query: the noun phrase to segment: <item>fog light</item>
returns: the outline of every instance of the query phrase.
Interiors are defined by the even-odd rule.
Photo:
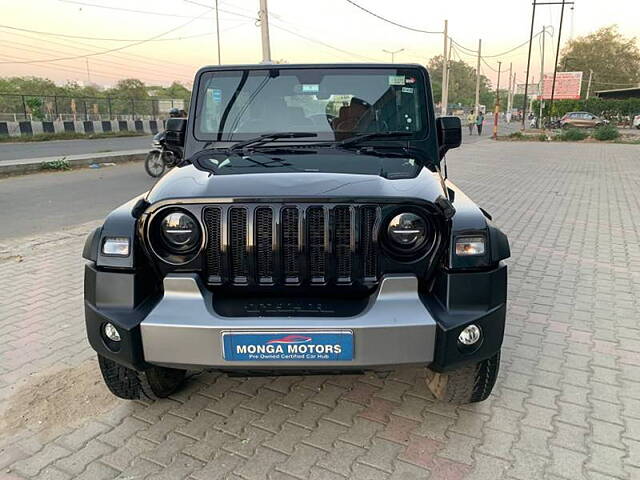
[[[469,346],[476,344],[480,340],[481,336],[481,332],[480,328],[473,324],[463,329],[458,338],[459,342],[464,345]]]
[[[114,325],[110,323],[106,323],[103,328],[104,334],[108,339],[112,341],[117,342],[121,341],[121,337],[120,337],[119,333]]]

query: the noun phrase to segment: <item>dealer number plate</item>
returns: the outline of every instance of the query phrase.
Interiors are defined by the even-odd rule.
[[[339,331],[287,332],[226,332],[222,333],[224,359],[228,361],[263,361],[267,362],[278,361],[351,361],[353,357],[353,333],[349,331]]]

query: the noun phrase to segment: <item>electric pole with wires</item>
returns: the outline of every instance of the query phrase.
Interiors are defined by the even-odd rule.
[[[481,48],[482,40],[479,38],[478,43],[477,59],[476,80],[475,103],[475,116],[477,117],[479,114],[480,90],[480,82],[481,74],[480,70],[481,66]]]
[[[498,75],[496,91],[496,97],[494,109],[494,119],[493,136],[494,140],[497,139],[499,118],[500,104],[500,94],[499,90],[500,86],[501,66],[502,62],[498,60]]]
[[[221,51],[220,38],[219,17],[218,0],[215,0],[215,11],[216,9],[215,15],[216,25],[217,47],[217,51],[218,65],[221,65]]]
[[[271,63],[271,59],[270,40],[269,34],[268,13],[267,0],[260,0],[259,21],[261,29],[262,51],[262,63]]]
[[[449,43],[448,30],[448,20],[444,19],[444,42],[443,61],[442,84],[441,107],[441,116],[447,116],[448,106],[448,47]]]

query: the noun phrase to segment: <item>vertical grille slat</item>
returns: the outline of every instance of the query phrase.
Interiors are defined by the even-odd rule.
[[[378,243],[375,237],[381,215],[381,207],[374,205],[356,205],[344,204],[332,205],[230,204],[205,206],[202,217],[207,235],[207,247],[203,257],[204,277],[209,285],[256,285],[260,286],[295,285],[322,285],[329,284],[345,286],[360,283],[371,284],[377,282],[380,274]]]
[[[325,221],[325,212],[323,207],[310,207],[307,211],[307,246],[309,254],[309,271],[311,283],[324,283],[326,280],[326,249],[325,232],[326,228]]]
[[[347,283],[351,282],[352,257],[351,258],[352,244],[352,217],[350,208],[347,206],[340,206],[334,208],[334,244],[336,259],[336,281],[339,283]]]
[[[300,241],[299,234],[299,210],[295,207],[286,207],[282,209],[282,226],[282,251],[283,271],[286,284],[298,284],[300,279],[299,254],[299,245]]]
[[[255,213],[255,247],[257,270],[258,283],[263,284],[269,284],[273,283],[274,267],[273,235],[273,212],[271,208],[267,207],[258,207]]]
[[[248,265],[246,248],[247,242],[247,210],[244,208],[232,207],[229,212],[229,237],[230,259],[231,275],[233,283],[240,284],[246,284],[248,281]]]
[[[378,212],[377,206],[364,206],[361,211],[361,247],[363,259],[363,270],[365,281],[375,281],[377,278],[377,255],[374,237],[374,230]]]
[[[222,276],[221,239],[221,210],[218,208],[207,208],[204,214],[205,224],[207,229],[208,241],[208,247],[206,253],[207,277],[208,283],[219,284],[222,282]]]

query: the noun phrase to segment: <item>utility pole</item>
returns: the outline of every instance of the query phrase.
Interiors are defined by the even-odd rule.
[[[554,71],[552,87],[551,96],[549,104],[549,111],[550,117],[552,114],[552,110],[555,92],[556,80],[557,71],[558,63],[561,41],[562,28],[565,6],[565,0],[562,0],[561,14],[560,19],[560,23],[558,33],[558,38],[556,54],[554,66]],[[573,4],[573,2],[570,3]]]
[[[586,95],[586,99],[588,100],[590,96],[590,92],[592,81],[593,71],[594,70],[590,69],[590,73],[589,77],[587,90]]]
[[[89,61],[87,57],[85,57],[86,62],[87,76],[88,84],[92,83],[91,82],[90,72],[89,65]]]
[[[442,84],[441,107],[441,116],[447,116],[448,92],[448,46],[449,42],[448,33],[448,20],[444,19],[444,42],[443,61]]]
[[[506,118],[509,119],[506,121],[510,122],[511,117],[512,103],[512,98],[513,100],[512,93],[513,95],[512,86],[512,62],[510,62],[509,71],[508,91],[507,102]]]
[[[269,36],[268,13],[267,0],[260,0],[259,20],[261,28],[262,50],[262,57],[263,55],[262,63],[271,63],[270,37]]]
[[[499,92],[501,72],[501,61],[498,61],[498,75],[496,93],[496,99],[494,109],[494,119],[493,136],[494,140],[497,139],[498,129],[499,118],[500,102],[500,96]]]
[[[217,49],[218,65],[221,65],[221,53],[220,36],[219,19],[218,0],[215,0],[216,20],[216,27],[217,45]]]
[[[382,51],[391,55],[391,63],[395,63],[395,54],[397,54],[405,50],[402,48],[394,51],[393,51],[382,49]]]
[[[531,25],[529,43],[528,56],[526,74],[525,78],[524,97],[523,103],[522,124],[523,131],[526,127],[526,119],[528,96],[528,88],[530,68],[531,57],[533,40],[533,35],[535,20],[536,7],[537,5],[536,0],[533,0],[533,7],[531,21]]]
[[[481,56],[481,39],[479,39],[478,44],[478,51],[476,75],[476,80],[475,103],[475,115],[478,116],[479,112],[480,77],[481,73],[480,74]]]
[[[542,119],[543,117],[543,101],[544,79],[544,72],[545,50],[546,26],[544,26],[542,30],[542,35],[541,58],[541,65],[539,85],[539,106],[538,127],[543,128],[544,123]]]

